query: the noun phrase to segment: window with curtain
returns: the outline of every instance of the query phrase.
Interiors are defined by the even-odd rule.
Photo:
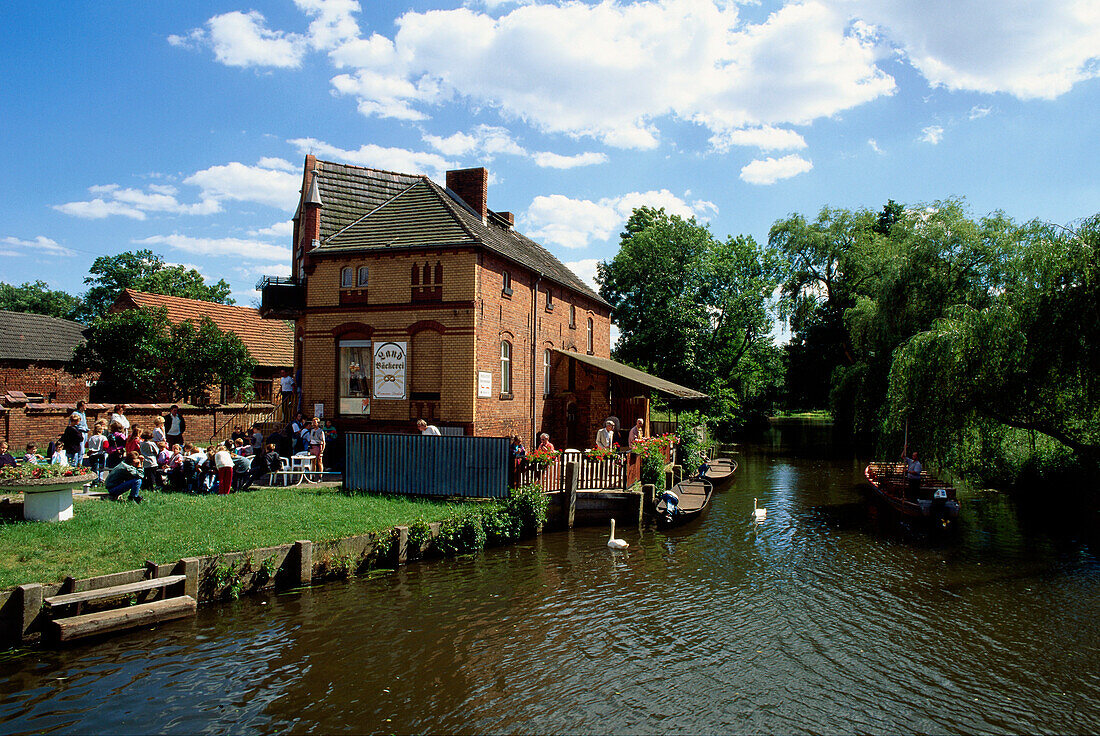
[[[357,286],[361,288],[367,287],[369,278],[369,269],[365,265],[358,268]]]
[[[501,342],[501,394],[512,394],[512,344],[506,340]]]
[[[341,288],[352,288],[354,285],[354,269],[351,267],[346,267],[341,269],[341,273],[340,282]]]

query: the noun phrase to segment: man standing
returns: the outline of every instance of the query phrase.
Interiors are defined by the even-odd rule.
[[[614,422],[610,420],[606,420],[603,428],[598,431],[596,437],[596,444],[598,448],[608,450],[612,449],[614,442]]]
[[[183,437],[185,430],[185,418],[180,414],[178,405],[172,405],[169,413],[164,417],[166,440],[170,447],[176,444],[183,445]]]
[[[630,430],[628,443],[631,447],[636,441],[645,439],[644,430],[644,421],[642,418],[638,418],[634,427]]]
[[[437,427],[433,425],[428,425],[426,421],[422,419],[417,421],[417,426],[422,436],[441,436],[441,433]]]
[[[89,428],[87,423],[85,405],[85,401],[78,401],[76,404],[76,411],[73,413],[79,415],[79,420],[76,427],[82,434],[82,438],[76,450],[75,460],[70,459],[70,464],[77,467],[83,465],[84,450],[85,444],[89,434]]]
[[[285,369],[280,371],[280,387],[282,406],[283,419],[288,420],[291,416],[295,386],[295,382],[293,377],[289,375]]]
[[[917,500],[920,486],[922,469],[922,465],[919,460],[917,451],[913,451],[908,458],[903,454],[903,460],[907,463],[906,477],[908,481],[909,489],[909,495],[912,500]]]

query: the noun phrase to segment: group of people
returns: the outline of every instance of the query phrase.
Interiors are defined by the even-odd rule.
[[[85,402],[78,402],[59,438],[50,444],[45,454],[40,454],[36,443],[28,443],[22,463],[86,466],[97,477],[88,487],[103,486],[113,500],[127,494],[130,500],[142,502],[141,489],[159,488],[194,493],[227,493],[246,488],[283,469],[283,456],[309,453],[314,471],[324,472],[324,454],[334,428],[322,426],[318,417],[307,422],[300,413],[282,430],[265,437],[259,426],[253,425],[247,432],[238,427],[227,441],[204,448],[183,440],[187,422],[174,404],[167,415],[155,417],[152,428],[145,429],[125,416],[125,406],[120,404],[89,428],[85,412]],[[17,464],[5,442],[0,442],[0,466]]]

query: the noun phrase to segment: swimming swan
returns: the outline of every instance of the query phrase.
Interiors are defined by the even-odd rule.
[[[762,521],[766,519],[767,509],[758,507],[758,502],[756,498],[754,498],[754,503],[753,518],[758,521]]]
[[[607,546],[612,549],[625,549],[630,545],[624,540],[615,538],[615,520],[611,518],[611,531]]]

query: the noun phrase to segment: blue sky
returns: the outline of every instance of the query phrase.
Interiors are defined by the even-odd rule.
[[[613,257],[622,224],[633,206],[652,204],[706,221],[719,237],[743,232],[763,241],[772,222],[794,211],[813,216],[823,206],[880,208],[889,197],[909,205],[963,196],[978,216],[999,208],[1018,221],[1036,218],[1062,223],[1099,212],[1100,6],[1094,2],[826,0],[780,4],[697,0],[650,2],[518,2],[483,0],[400,3],[345,0],[128,1],[104,3],[22,3],[4,9],[1,96],[8,168],[1,184],[0,281],[40,280],[77,294],[94,257],[144,247],[230,283],[238,303],[251,304],[258,275],[289,272],[289,228],[305,155],[442,179],[445,169],[484,165],[491,171],[489,208],[516,212],[518,227],[590,279],[596,261]]]

